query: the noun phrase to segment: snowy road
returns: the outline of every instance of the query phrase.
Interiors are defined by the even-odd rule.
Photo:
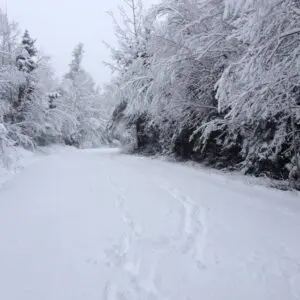
[[[300,299],[300,200],[297,195],[248,185],[228,177],[182,165],[123,155],[114,150],[80,151],[71,151],[46,157],[32,164],[5,184],[0,191],[0,300],[188,300],[281,300]]]

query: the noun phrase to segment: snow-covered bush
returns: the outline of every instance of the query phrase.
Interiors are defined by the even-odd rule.
[[[0,123],[0,168],[2,167],[9,168],[12,163],[11,159],[10,158],[11,151],[13,150],[13,141],[8,138],[8,132],[4,125]]]

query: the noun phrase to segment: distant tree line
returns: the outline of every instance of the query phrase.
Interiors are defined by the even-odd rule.
[[[36,40],[31,37],[28,30],[20,37],[18,25],[9,21],[7,15],[0,11],[0,165],[8,166],[11,162],[10,155],[19,147],[33,149],[37,146],[44,146],[56,143],[71,145],[79,147],[93,147],[101,145],[105,139],[104,135],[109,113],[99,89],[94,82],[91,76],[82,68],[82,62],[84,55],[84,49],[83,44],[79,44],[73,51],[72,60],[69,66],[69,70],[62,79],[57,79],[51,67],[51,59],[38,50]]]

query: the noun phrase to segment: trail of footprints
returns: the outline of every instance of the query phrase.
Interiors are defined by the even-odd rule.
[[[122,195],[122,189],[109,178],[109,183],[117,193],[117,199],[115,204],[120,213],[128,231],[123,237],[120,243],[107,251],[108,266],[116,271],[113,276],[117,276],[119,278],[114,278],[106,284],[103,294],[104,300],[136,300],[140,299],[149,300],[171,300],[163,291],[160,278],[156,268],[159,262],[174,249],[183,255],[187,255],[191,257],[196,266],[200,270],[205,269],[204,258],[205,243],[206,237],[205,214],[197,205],[193,203],[185,196],[176,189],[170,188],[168,184],[161,187],[178,203],[180,215],[180,220],[176,234],[170,237],[166,236],[161,237],[157,240],[151,240],[144,237],[141,228],[126,209],[126,200]]]

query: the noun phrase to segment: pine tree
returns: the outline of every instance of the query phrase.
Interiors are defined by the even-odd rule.
[[[25,83],[21,84],[19,88],[18,101],[15,108],[17,109],[18,121],[22,120],[25,107],[27,102],[31,102],[31,96],[34,91],[34,79],[31,73],[38,67],[37,62],[37,56],[38,52],[35,46],[35,40],[32,39],[28,31],[26,30],[22,38],[21,47],[21,54],[17,56],[16,63],[19,71],[24,73],[25,77]]]
[[[30,35],[28,31],[26,30],[22,38],[21,47],[21,53],[17,58],[17,64],[19,71],[23,71],[24,72],[29,73],[33,71],[37,68],[37,56],[38,52],[35,46],[35,44],[36,40],[33,40]]]
[[[84,52],[84,47],[83,43],[79,43],[75,48],[72,53],[72,57],[73,57],[71,62],[69,65],[70,69],[68,73],[65,76],[65,78],[69,79],[74,80],[77,74],[78,75],[82,70],[82,63]]]
[[[103,117],[101,110],[100,94],[92,77],[83,67],[82,63],[84,56],[84,46],[81,42],[75,48],[72,53],[72,58],[69,71],[64,77],[60,89],[60,97],[56,101],[57,109],[59,110],[64,106],[64,112],[67,117],[67,119],[62,128],[63,132],[63,136],[65,143],[80,147],[84,146],[88,146],[92,147],[101,143],[105,125],[102,121]]]

